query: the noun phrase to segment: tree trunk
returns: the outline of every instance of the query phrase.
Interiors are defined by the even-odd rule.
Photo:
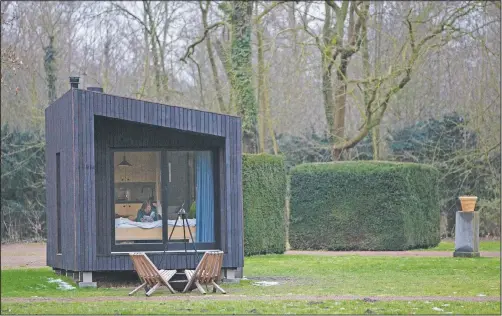
[[[252,2],[240,1],[236,1],[232,3],[233,10],[231,19],[232,29],[231,56],[232,75],[231,76],[231,88],[234,94],[238,112],[242,119],[243,139],[243,148],[246,153],[257,153],[257,110],[255,97],[252,80],[251,40],[251,28]]]
[[[335,91],[335,108],[334,119],[333,132],[335,143],[343,142],[345,138],[345,110],[347,90],[347,84],[345,80],[347,73],[347,68],[348,60],[341,59],[340,66],[337,70],[337,87]],[[335,149],[333,152],[333,160],[340,160],[342,152],[341,150]]]
[[[366,80],[370,78],[371,74],[371,66],[369,52],[369,46],[367,32],[367,28],[366,24],[362,25],[363,31],[362,54],[363,69],[363,73]],[[371,136],[372,144],[373,160],[380,160],[379,139],[379,126],[375,126],[370,132]],[[369,83],[363,83],[364,89],[363,95],[364,97],[364,103],[366,106],[369,102],[370,97],[369,92],[370,87]],[[369,117],[370,113],[366,113],[366,116]]]
[[[293,45],[293,56],[297,57],[297,32],[296,28],[295,9],[295,3],[296,2],[292,1],[288,3],[288,27],[292,30],[292,34],[293,40],[292,39]]]
[[[56,50],[54,46],[54,36],[50,35],[49,38],[49,42],[48,46],[44,48],[45,51],[44,66],[46,74],[47,87],[48,95],[48,99],[50,103],[54,102],[56,99],[56,82],[57,78],[56,61]]]
[[[259,151],[260,152],[266,152],[266,146],[265,141],[266,137],[265,120],[265,70],[263,34],[263,30],[261,25],[257,24],[256,26],[257,46],[258,75],[257,81],[258,99],[259,110],[258,123]]]
[[[206,47],[211,67],[217,98],[219,109],[222,113],[228,113],[224,102],[222,90],[217,67],[214,56],[211,39],[209,33],[206,39]],[[202,20],[204,29],[208,29],[208,24],[207,17],[210,4],[210,1],[206,1],[206,9],[203,8],[202,2],[200,2],[200,6],[202,15]]]
[[[333,88],[331,68],[331,56],[332,52],[331,47],[331,35],[332,31],[331,20],[332,19],[331,12],[331,8],[325,1],[325,19],[323,27],[323,46],[321,47],[322,77],[322,90],[325,113],[328,127],[329,135],[331,142],[334,142],[334,134],[335,136],[334,123],[335,105],[333,97]]]
[[[232,67],[230,53],[230,49],[225,46],[226,45],[216,38],[215,44],[215,48],[218,56],[220,60],[224,67],[225,72],[227,79],[230,84],[233,82],[232,75]],[[230,88],[229,95],[229,103],[226,109],[228,114],[236,113],[236,109],[235,100],[234,94],[232,88]]]
[[[143,83],[138,94],[137,93],[137,97],[141,98],[145,95],[145,91],[147,88],[149,84],[150,72],[150,51],[149,36],[148,31],[146,27],[144,27],[143,30],[145,55],[144,72],[144,78]],[[143,13],[143,22],[146,26],[148,22],[146,10],[144,10]]]
[[[376,15],[376,39],[375,44],[374,67],[374,78],[380,73],[380,57],[381,35],[381,27],[382,23],[381,8],[381,3],[377,1],[374,3]],[[372,139],[373,157],[374,160],[381,160],[381,146],[380,133],[381,125],[379,124],[373,128],[371,132]],[[367,41],[367,34],[366,39]]]
[[[154,64],[155,77],[156,97],[157,100],[160,100],[162,94],[162,90],[161,88],[162,84],[161,73],[161,66],[159,60],[159,51],[158,51],[155,28],[155,23],[152,16],[150,6],[150,1],[143,1],[145,11],[148,17],[149,24],[150,30],[150,36],[153,62]]]
[[[265,120],[268,128],[268,132],[272,141],[274,154],[277,155],[279,154],[279,150],[278,145],[275,134],[272,121],[270,107],[269,91],[268,78],[268,70],[267,70],[265,78],[264,87],[264,100]]]
[[[329,67],[329,62],[327,57],[323,55],[322,58],[322,67],[323,71],[322,76],[322,90],[325,113],[327,122],[329,134],[332,143],[334,142],[335,128],[334,120],[335,110],[334,111],[335,105],[333,97],[333,85],[332,81],[331,70]]]
[[[103,65],[104,69],[103,74],[103,82],[102,87],[105,92],[109,92],[109,78],[110,58],[110,53],[111,39],[107,31],[107,38],[104,45],[104,51],[103,53],[104,57],[104,61]]]
[[[352,47],[356,47],[356,38],[357,28],[362,26],[356,26],[355,12],[355,8],[358,4],[355,2],[350,2],[350,12],[349,9],[349,1],[344,1],[341,7],[338,11],[336,22],[336,32],[335,36],[337,48],[335,49],[339,50],[340,61],[336,69],[337,79],[335,94],[335,107],[333,132],[334,138],[334,146],[332,152],[332,158],[335,160],[341,160],[342,158],[343,151],[337,148],[336,145],[345,141],[345,119],[347,92],[347,71],[351,56],[358,50],[352,50]],[[344,37],[344,22],[347,16],[349,12],[348,31],[348,45],[344,45],[343,41]]]
[[[259,113],[258,125],[259,129],[259,152],[267,152],[267,131],[272,142],[273,150],[276,156],[278,153],[278,146],[273,126],[271,115],[269,94],[270,90],[269,83],[269,67],[265,60],[265,44],[266,40],[265,29],[261,22],[261,18],[255,20],[257,43],[257,48],[258,54],[257,58],[258,62],[258,91]]]
[[[165,54],[167,42],[166,39],[169,24],[166,20],[164,23],[163,36],[163,40],[162,44],[159,40],[159,36],[156,32],[156,29],[154,28],[156,38],[158,42],[159,51],[160,55],[161,71],[162,71],[161,78],[161,84],[163,92],[163,98],[166,103],[169,102],[169,84],[168,75],[165,64]],[[167,18],[168,14],[168,6],[169,2],[165,0],[164,5],[165,10],[164,14]]]

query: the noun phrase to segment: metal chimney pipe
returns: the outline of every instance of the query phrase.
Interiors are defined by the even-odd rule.
[[[80,78],[78,77],[70,77],[70,82],[71,88],[73,88],[78,89],[79,81]]]

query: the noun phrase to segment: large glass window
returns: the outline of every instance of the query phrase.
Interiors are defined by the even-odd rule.
[[[114,199],[115,221],[115,244],[138,243],[162,243],[163,239],[162,229],[163,225],[162,217],[161,184],[161,166],[160,162],[161,153],[154,151],[125,151],[123,152],[114,152]]]
[[[215,242],[215,165],[212,151],[182,151],[166,150],[162,151],[114,151],[114,157],[115,223],[115,245],[132,244],[164,244],[163,248],[143,245],[143,249],[156,249],[181,250],[184,241],[201,245],[198,249],[210,248]],[[135,246],[135,250],[140,250],[141,246]]]

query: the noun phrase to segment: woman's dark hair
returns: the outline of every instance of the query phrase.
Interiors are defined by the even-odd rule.
[[[147,200],[148,201],[144,201],[141,207],[141,210],[145,211],[147,206],[150,205],[151,207],[151,202]]]

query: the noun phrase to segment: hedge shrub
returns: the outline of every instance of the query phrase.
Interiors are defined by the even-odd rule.
[[[243,154],[243,198],[244,220],[244,252],[246,256],[259,254],[274,253],[283,253],[285,249],[285,210],[286,176],[283,157],[264,154],[252,155],[254,154]]]
[[[289,240],[292,248],[306,250],[312,249],[335,250],[402,250],[415,248],[436,246],[440,240],[439,226],[440,214],[438,187],[438,171],[433,167],[421,164],[363,161],[353,162],[319,163],[300,165],[293,169],[291,177],[290,223]]]

